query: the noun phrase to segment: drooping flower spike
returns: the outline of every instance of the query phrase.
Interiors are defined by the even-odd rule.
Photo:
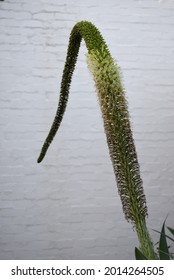
[[[124,213],[127,220],[131,222],[136,230],[140,243],[140,247],[143,253],[149,258],[154,258],[154,253],[152,243],[147,229],[145,220],[147,215],[147,210],[146,201],[141,180],[138,161],[130,124],[127,102],[125,96],[120,77],[119,69],[117,65],[114,61],[102,36],[96,27],[92,23],[85,21],[81,21],[75,25],[71,32],[69,42],[68,50],[61,83],[60,95],[57,112],[49,133],[45,141],[38,159],[38,163],[42,161],[61,123],[66,107],[68,99],[70,84],[77,59],[81,40],[84,39],[88,51],[87,58],[87,62],[94,79],[98,95],[99,102],[102,114],[107,141],[119,192],[121,199]]]

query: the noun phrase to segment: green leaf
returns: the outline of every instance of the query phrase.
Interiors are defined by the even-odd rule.
[[[174,242],[174,239],[169,236],[170,235],[165,234],[166,238],[167,238]],[[157,230],[153,230],[153,231],[158,233],[161,234],[161,232]],[[169,229],[169,228],[168,227],[168,229]],[[157,243],[158,245],[158,242]]]
[[[174,235],[174,229],[173,229],[169,227],[167,227],[170,232]]]
[[[168,247],[166,239],[165,230],[165,222],[164,222],[161,230],[159,244],[159,254],[160,260],[169,260],[170,258]]]
[[[147,260],[147,259],[141,251],[136,247],[135,248],[135,254],[136,260]]]

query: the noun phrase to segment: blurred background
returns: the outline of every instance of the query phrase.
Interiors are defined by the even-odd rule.
[[[37,158],[53,119],[57,108],[61,78],[65,60],[70,32],[76,21],[87,20],[93,22],[101,32],[107,43],[111,53],[120,67],[129,107],[133,132],[149,211],[148,226],[155,243],[160,237],[153,229],[160,230],[163,222],[168,214],[167,225],[174,227],[174,87],[174,1],[140,0],[109,0],[105,1],[93,0],[84,1],[78,0],[30,0],[7,0],[0,3],[0,152],[0,259],[134,259],[134,249],[138,244],[137,237],[130,224],[124,218],[106,142],[100,110],[93,81],[86,64],[86,56],[87,50],[83,41],[71,86],[69,103],[61,126],[42,164],[37,164]]]

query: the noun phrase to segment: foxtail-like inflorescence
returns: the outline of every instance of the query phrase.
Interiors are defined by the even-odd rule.
[[[38,162],[42,161],[61,123],[66,107],[68,99],[70,84],[77,59],[80,45],[82,38],[84,39],[88,50],[87,59],[88,66],[93,76],[97,90],[99,102],[101,109],[107,141],[119,192],[121,199],[124,213],[127,220],[133,223],[135,229],[136,229],[140,244],[141,249],[148,258],[154,258],[154,253],[152,243],[147,229],[145,220],[147,215],[147,210],[146,201],[141,180],[138,161],[131,129],[127,103],[125,96],[124,90],[121,83],[119,69],[112,57],[102,36],[96,27],[91,23],[83,20],[75,25],[70,35],[69,43],[66,60],[61,83],[60,96],[57,112],[51,128],[43,146],[39,157]]]

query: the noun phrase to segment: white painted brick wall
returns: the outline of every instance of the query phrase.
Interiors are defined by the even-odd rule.
[[[60,130],[49,150],[44,162],[39,165],[36,162],[41,146],[55,114],[59,93],[59,87],[66,54],[69,34],[73,26],[78,20],[91,20],[101,31],[108,44],[112,54],[117,60],[122,70],[123,80],[126,89],[134,134],[149,211],[148,225],[156,242],[158,236],[151,229],[159,230],[167,214],[169,214],[168,223],[173,228],[174,202],[174,48],[174,1],[141,0],[109,0],[105,1],[97,0],[82,1],[78,0],[30,0],[6,0],[0,3],[0,130],[1,137],[0,180],[0,259],[133,259],[137,239],[130,225],[124,219],[106,143],[102,121],[93,82],[86,65],[85,58],[86,49],[83,42],[81,49],[71,88],[69,104]]]

